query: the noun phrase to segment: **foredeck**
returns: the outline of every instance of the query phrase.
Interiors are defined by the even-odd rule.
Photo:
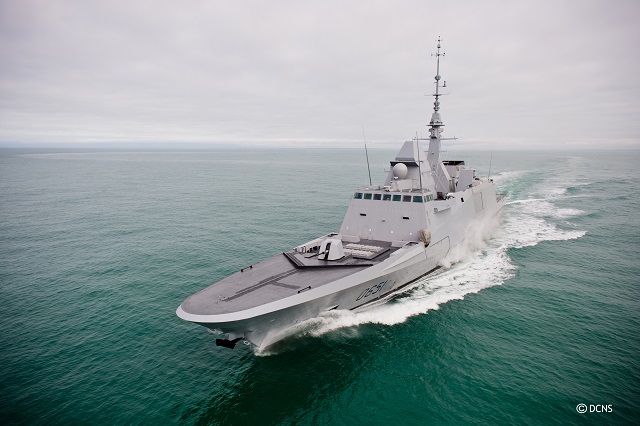
[[[291,251],[280,254],[250,266],[214,284],[191,296],[183,302],[182,309],[186,312],[199,315],[211,315],[229,313],[247,309],[297,294],[326,284],[345,277],[367,268],[388,258],[397,248],[391,247],[389,243],[376,241],[361,241],[360,245],[380,248],[374,255],[353,249],[342,259],[334,261],[318,260],[316,255]]]

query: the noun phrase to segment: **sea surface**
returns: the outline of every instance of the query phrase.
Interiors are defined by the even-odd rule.
[[[359,312],[334,311],[298,326],[287,339],[260,353],[240,343],[233,351],[215,346],[215,338],[202,327],[179,320],[174,311],[187,296],[246,266],[339,228],[354,188],[369,182],[364,150],[217,150],[193,152],[117,152],[90,150],[18,150],[0,149],[0,424],[68,425],[73,424],[321,425],[468,424],[640,424],[640,152],[447,152],[448,159],[464,159],[483,176],[490,174],[508,201],[490,238],[475,238],[446,262],[439,275],[417,284],[387,303]],[[395,151],[370,150],[373,181],[381,183]]]

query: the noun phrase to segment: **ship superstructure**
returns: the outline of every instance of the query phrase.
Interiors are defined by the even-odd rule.
[[[496,193],[493,181],[488,178],[481,179],[474,169],[467,168],[464,161],[442,161],[440,157],[443,127],[440,112],[439,89],[446,86],[440,82],[441,39],[437,41],[437,69],[435,80],[434,107],[429,126],[429,139],[418,138],[405,142],[393,161],[383,185],[369,185],[356,190],[351,200],[339,232],[329,233],[246,268],[187,298],[176,311],[182,319],[203,325],[219,336],[217,345],[232,347],[241,339],[262,349],[285,336],[284,331],[295,324],[334,309],[355,309],[384,297],[437,270],[440,262],[452,248],[461,243],[472,224],[498,212],[504,204],[504,197]],[[425,140],[428,144],[426,154],[423,147]]]

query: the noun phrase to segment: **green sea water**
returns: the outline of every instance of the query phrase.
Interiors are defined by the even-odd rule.
[[[354,188],[369,181],[362,150],[231,150],[190,152],[128,152],[0,149],[0,424],[216,424],[295,425],[489,424],[640,424],[640,152],[494,152],[446,153],[452,159],[463,159],[485,176],[489,171],[508,200],[490,240],[477,241],[459,252],[435,278],[420,282],[388,303],[360,312],[335,311],[300,325],[289,338],[260,353],[241,343],[233,350],[218,347],[205,329],[177,318],[174,310],[187,296],[248,265],[339,228]],[[380,183],[395,152],[370,150],[373,179]],[[587,413],[578,413],[577,404],[586,404]]]

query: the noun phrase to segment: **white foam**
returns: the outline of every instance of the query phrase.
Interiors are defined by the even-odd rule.
[[[527,172],[526,170],[513,170],[511,171],[505,171],[498,174],[492,177],[492,178],[496,184],[502,184],[503,182],[512,181],[520,177],[524,176]]]
[[[538,200],[534,203],[527,203],[522,208],[522,213],[532,215],[536,217],[550,217],[562,219],[565,219],[582,215],[587,213],[581,210],[569,208],[560,208],[556,206],[551,202],[547,200]]]
[[[514,200],[506,202],[506,205],[516,204],[529,203],[541,201],[545,201],[545,199],[541,198],[528,198],[530,199]]]
[[[568,189],[567,187],[550,187],[552,188],[547,188],[542,191],[544,195],[550,198],[556,198],[566,194]]]
[[[562,174],[562,177],[550,177],[546,180],[532,188],[532,194],[547,200],[551,199],[552,200],[567,197],[568,189],[572,187],[589,186],[592,182],[583,177],[576,176],[570,173]]]
[[[503,224],[496,234],[495,241],[501,243],[504,247],[511,248],[518,248],[534,246],[543,241],[557,241],[574,239],[582,237],[587,232],[580,230],[567,230],[559,229],[555,224],[545,220],[546,210],[535,205],[535,204],[528,203],[522,205],[522,209],[505,214],[505,219]],[[533,208],[527,208],[533,205]]]
[[[447,255],[444,259],[439,262],[441,266],[448,268],[452,265],[461,261],[471,261],[477,252],[485,247],[487,242],[498,227],[502,218],[497,215],[481,221],[475,221],[470,223],[465,233],[465,240],[460,244],[454,247]]]

